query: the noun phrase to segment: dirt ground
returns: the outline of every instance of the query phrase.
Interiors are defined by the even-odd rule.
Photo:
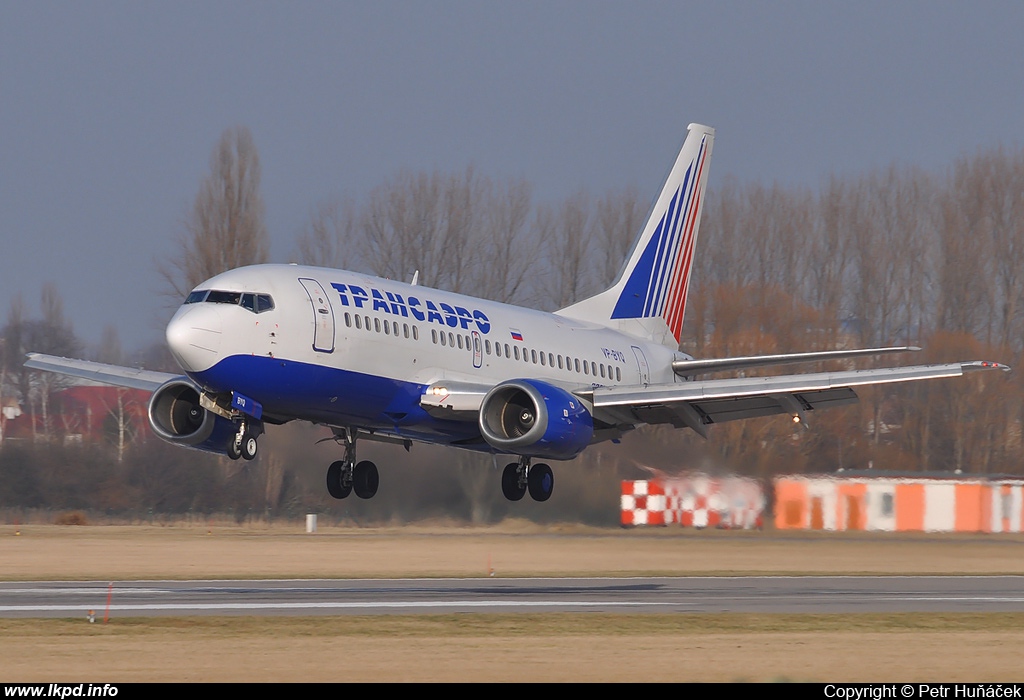
[[[553,614],[283,618],[189,618],[114,620],[106,626],[79,620],[0,620],[0,681],[93,682],[164,681],[823,681],[1024,681],[1024,615],[639,615]],[[328,528],[306,535],[301,524],[244,527],[194,523],[159,526],[0,526],[0,577],[8,580],[59,579],[125,580],[139,578],[487,576],[658,575],[801,573],[917,573],[1024,574],[1024,536],[996,536],[686,531],[682,530],[606,530],[511,523],[485,530],[436,527],[352,529]]]
[[[284,618],[170,618],[115,620],[106,625],[78,620],[0,620],[0,682],[276,681],[280,682],[489,681],[725,682],[730,681],[880,682],[1019,682],[1023,680],[1024,614],[1004,615],[650,615],[555,614],[547,615],[482,615]]]
[[[1024,535],[913,535],[889,533],[842,533],[693,531],[679,528],[637,529],[600,529],[571,526],[545,527],[515,522],[488,529],[443,527],[361,528],[320,527],[315,534],[305,534],[303,523],[240,527],[231,525],[179,524],[160,526],[106,526],[0,525],[0,579],[128,580],[133,579],[413,577],[517,576],[819,574],[1024,574]]]

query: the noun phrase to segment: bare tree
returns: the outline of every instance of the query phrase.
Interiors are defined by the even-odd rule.
[[[185,232],[179,240],[179,252],[177,256],[157,266],[167,285],[167,294],[177,302],[199,283],[221,272],[240,266],[265,262],[268,258],[268,237],[264,222],[264,205],[260,191],[261,172],[258,154],[249,130],[243,126],[224,131],[211,157],[211,172],[203,182],[185,225]]]
[[[117,329],[111,325],[107,325],[103,329],[96,357],[97,361],[109,364],[120,365],[125,362],[121,343]]]
[[[104,422],[105,426],[109,426],[108,438],[113,442],[117,456],[117,463],[122,464],[128,444],[136,437],[136,429],[131,417],[137,407],[128,390],[118,386],[115,400],[110,404],[103,400],[103,405],[107,412]]]
[[[488,182],[484,216],[478,243],[482,251],[483,265],[476,267],[479,273],[476,287],[480,296],[506,303],[527,302],[532,289],[528,282],[528,274],[532,261],[531,256],[527,254],[529,243],[526,239],[528,233],[526,223],[530,214],[532,188],[524,180],[517,180],[504,185],[493,186]]]
[[[850,232],[851,188],[843,181],[833,176],[819,195],[815,220],[816,231],[810,241],[808,255],[809,302],[821,311],[828,326],[822,340],[827,348],[836,347],[839,328],[843,312],[844,294],[850,263],[851,239]]]
[[[335,268],[356,269],[362,266],[361,255],[361,247],[357,242],[357,229],[354,205],[335,199],[319,204],[306,227],[300,235],[297,244],[298,261],[303,264]]]
[[[50,404],[54,393],[69,384],[67,379],[51,373],[31,371],[24,367],[25,353],[38,352],[67,357],[77,356],[80,350],[80,344],[63,312],[63,304],[54,284],[48,283],[43,286],[41,296],[42,320],[27,319],[22,299],[19,295],[11,303],[7,324],[4,330],[5,365],[14,378],[21,401],[33,415],[32,426],[36,428],[34,417],[36,408],[41,410],[44,438],[50,439]]]
[[[622,268],[634,241],[639,234],[645,212],[638,193],[635,187],[629,187],[620,192],[609,192],[597,201],[596,216],[597,237],[600,247],[601,262],[600,269],[600,282],[602,287],[610,286]]]
[[[941,251],[938,273],[939,289],[938,323],[940,329],[963,334],[982,333],[991,341],[992,297],[991,260],[993,253],[987,245],[994,239],[991,234],[993,222],[989,215],[989,205],[984,179],[979,174],[975,162],[964,160],[958,163],[954,170],[953,178],[943,198],[939,236]]]
[[[587,296],[593,289],[593,276],[591,272],[589,243],[592,229],[590,198],[586,192],[581,191],[571,197],[558,207],[542,206],[538,212],[535,228],[541,246],[546,252],[549,269],[546,284],[541,285],[546,293],[548,304],[555,308],[567,306]]]

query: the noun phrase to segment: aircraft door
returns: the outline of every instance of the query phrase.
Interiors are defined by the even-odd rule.
[[[645,356],[641,348],[636,346],[631,346],[634,354],[637,360],[641,384],[646,386],[650,383],[649,366]]]
[[[335,338],[335,324],[333,312],[327,296],[322,287],[317,281],[309,278],[300,278],[299,281],[307,293],[311,302],[314,319],[314,328],[313,349],[318,352],[333,353]]]
[[[478,331],[474,330],[472,333],[473,367],[479,369],[482,365],[482,342],[480,334]]]

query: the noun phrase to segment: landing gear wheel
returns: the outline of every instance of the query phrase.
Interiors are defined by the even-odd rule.
[[[536,464],[531,467],[528,473],[528,486],[529,492],[533,500],[540,502],[548,500],[552,494],[554,482],[552,470],[547,464]]]
[[[352,484],[350,480],[346,485],[343,479],[343,474],[345,463],[344,461],[336,461],[330,465],[327,471],[326,481],[328,490],[331,496],[337,499],[344,499],[352,492]]]
[[[519,463],[509,463],[504,469],[502,475],[502,492],[506,499],[510,501],[518,501],[522,499],[526,491],[526,485],[520,483],[519,474]]]
[[[379,477],[377,469],[374,463],[369,461],[362,461],[355,465],[352,476],[352,487],[359,498],[366,499],[372,498],[376,494],[379,484]]]
[[[240,453],[243,458],[250,461],[256,457],[258,450],[258,444],[256,436],[247,430],[242,437],[241,444],[239,447]]]
[[[226,453],[228,457],[232,460],[238,460],[242,455],[241,449],[240,445],[236,444],[236,440],[232,439],[227,448]]]

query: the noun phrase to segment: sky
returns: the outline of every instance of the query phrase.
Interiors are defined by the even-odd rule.
[[[20,294],[35,316],[43,284],[55,283],[77,334],[88,344],[98,344],[104,326],[116,327],[126,350],[161,341],[170,312],[156,262],[172,256],[222,131],[238,125],[249,127],[259,153],[272,259],[283,263],[294,257],[295,241],[316,205],[335,197],[361,198],[402,171],[462,172],[468,165],[496,181],[522,177],[533,185],[535,202],[558,202],[582,188],[596,195],[630,186],[653,199],[691,121],[717,128],[709,187],[725,179],[816,189],[831,175],[855,176],[894,164],[944,173],[960,158],[994,147],[1020,148],[1024,126],[1024,2],[636,2],[574,1],[258,2],[104,2],[0,0],[0,324],[12,299]]]

